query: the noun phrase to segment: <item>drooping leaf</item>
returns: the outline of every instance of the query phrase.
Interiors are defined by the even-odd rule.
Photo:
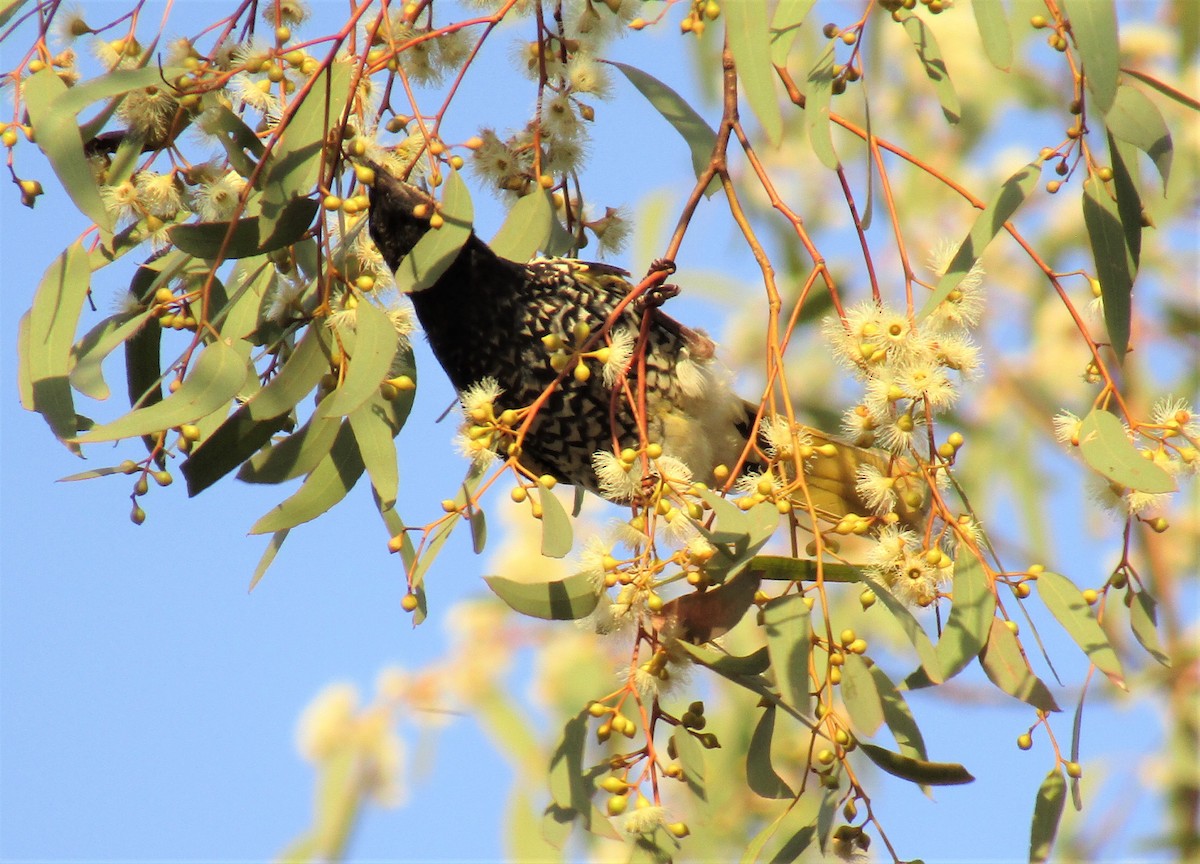
[[[84,143],[74,113],[62,110],[54,103],[70,90],[52,68],[46,68],[22,80],[22,96],[34,130],[38,146],[46,156],[64,189],[81,212],[108,234],[113,230],[113,217],[104,205],[93,173],[84,151]]]
[[[260,215],[229,222],[206,222],[184,223],[168,228],[168,235],[172,243],[180,249],[199,258],[210,260],[244,258],[263,254],[291,245],[299,240],[312,224],[319,208],[319,202],[306,198],[295,198],[282,207],[276,219],[269,223]]]
[[[277,555],[279,550],[288,535],[290,529],[284,529],[273,534],[253,573],[247,591],[251,592],[261,580]]]
[[[933,762],[911,758],[875,745],[863,742],[859,747],[865,755],[880,768],[890,774],[923,785],[937,786],[946,785],[960,785],[973,782],[975,778],[961,764]]]
[[[540,188],[519,199],[510,210],[499,230],[488,245],[500,257],[523,263],[533,257],[538,251],[546,248],[553,226],[554,216],[548,192]]]
[[[935,93],[947,121],[954,124],[959,121],[961,114],[960,103],[935,37],[932,32],[918,16],[908,16],[903,21],[903,26],[913,45],[927,76],[934,86]]]
[[[340,427],[340,418],[324,417],[321,412],[321,404],[333,397],[329,394],[325,396],[307,422],[286,438],[256,453],[243,464],[237,475],[243,482],[276,484],[307,474],[328,454]]]
[[[935,648],[943,680],[948,680],[963,670],[979,653],[986,644],[995,613],[996,601],[982,566],[974,556],[964,551],[956,562],[953,585],[953,599],[949,620]],[[906,679],[905,686],[912,690],[934,683],[925,675],[923,669],[919,669]]]
[[[790,864],[801,859],[802,854],[812,846],[818,835],[818,822],[822,806],[829,796],[824,794],[819,794],[815,788],[810,794],[801,795],[799,800],[791,805],[785,813],[785,817],[780,823],[777,834],[782,841],[781,845],[775,849],[767,860],[769,864]]]
[[[812,148],[821,163],[832,170],[837,170],[841,164],[832,141],[831,106],[835,59],[832,42],[822,53],[807,73],[805,91],[805,123]]]
[[[811,703],[809,665],[811,641],[810,611],[801,594],[788,594],[768,601],[763,607],[764,628],[768,651],[783,701],[797,710],[807,712]]]
[[[770,32],[770,55],[771,63],[776,66],[785,66],[793,44],[799,33],[803,21],[816,0],[780,0],[771,19]]]
[[[573,545],[573,531],[570,519],[561,503],[551,490],[538,486],[539,500],[542,510],[542,538],[541,551],[543,555],[553,558],[562,558],[569,553]]]
[[[1084,599],[1080,590],[1066,576],[1050,571],[1043,571],[1037,579],[1038,593],[1047,607],[1067,633],[1088,656],[1095,665],[1118,687],[1127,691],[1121,664],[1106,635]]]
[[[422,290],[434,284],[456,258],[459,251],[470,237],[474,215],[470,193],[458,172],[451,171],[447,175],[440,213],[445,223],[440,228],[427,231],[401,263],[395,273],[396,287],[402,292],[414,292]]]
[[[1118,24],[1114,0],[1063,0],[1074,42],[1082,60],[1085,83],[1093,98],[1093,106],[1102,113],[1107,113],[1115,99],[1118,84],[1119,54]]]
[[[1030,864],[1041,864],[1049,859],[1057,833],[1065,803],[1066,785],[1061,769],[1057,766],[1048,773],[1040,786],[1036,798],[1031,827],[1029,860]]]
[[[487,586],[511,608],[522,614],[549,620],[576,620],[587,616],[595,609],[603,592],[596,584],[590,573],[583,571],[559,580],[540,582],[518,581],[499,576],[484,576]]]
[[[581,813],[590,813],[592,790],[583,775],[583,757],[590,714],[583,710],[565,724],[562,735],[551,758],[549,774],[549,787],[552,799],[558,807]]]
[[[1130,337],[1131,294],[1136,268],[1125,234],[1117,202],[1108,194],[1099,178],[1092,176],[1084,181],[1082,205],[1085,226],[1095,262],[1096,274],[1101,286],[1105,321],[1110,343],[1119,363],[1123,363]]]
[[[252,129],[227,107],[217,104],[205,110],[204,130],[207,135],[217,138],[225,150],[232,167],[243,177],[253,176],[257,166],[256,160],[261,158],[265,150],[265,146]]]
[[[688,145],[695,174],[698,178],[707,170],[716,142],[716,133],[711,127],[676,91],[652,76],[633,66],[617,62],[612,62],[651,104],[679,133]],[[715,177],[704,192],[710,197],[719,187],[719,181]]]
[[[320,460],[295,493],[262,516],[250,529],[251,534],[273,533],[305,523],[324,513],[341,501],[361,476],[365,467],[348,423],[343,423],[328,453]]]
[[[968,235],[960,245],[935,288],[926,301],[917,317],[922,319],[928,316],[959,284],[983,254],[985,249],[1001,230],[1037,185],[1040,177],[1041,165],[1035,162],[1025,166],[1007,179],[975,220]]]
[[[1103,409],[1095,408],[1081,422],[1079,431],[1080,455],[1089,466],[1121,487],[1152,494],[1175,491],[1176,486],[1174,481],[1164,469],[1145,458],[1129,439],[1126,429],[1116,417]]]
[[[1122,72],[1136,78],[1169,98],[1194,111],[1200,111],[1200,99],[1191,96],[1142,71],[1123,67]],[[1185,0],[1179,6],[1189,9],[1195,8]]]
[[[28,336],[24,344],[22,371],[26,375],[33,409],[42,415],[56,436],[67,440],[77,433],[76,414],[68,377],[71,361],[71,348],[82,309],[90,284],[90,270],[82,246],[76,242],[63,251],[46,270],[35,293],[28,320]]]
[[[1110,132],[1107,137],[1113,174],[1113,183],[1118,213],[1132,265],[1132,272],[1136,273],[1140,265],[1143,224],[1142,226],[1143,207],[1136,177],[1139,173],[1137,154],[1132,145],[1118,140]]]
[[[346,375],[330,399],[322,402],[322,417],[333,417],[349,414],[378,392],[381,384],[387,377],[397,350],[399,338],[396,330],[387,315],[370,302],[360,302],[356,308],[353,346]]]
[[[771,43],[766,4],[757,2],[741,3],[734,2],[721,7],[725,21],[727,42],[732,53],[737,74],[750,106],[761,123],[767,140],[775,146],[780,142],[782,135],[782,114],[774,91],[775,74],[771,62]]]
[[[862,657],[846,651],[844,658],[840,688],[843,701],[852,724],[856,732],[863,737],[874,737],[884,720],[883,706],[871,672]]]
[[[458,517],[445,519],[430,535],[424,551],[410,572],[410,583],[416,591],[421,585],[425,574],[454,530],[462,520]],[[474,494],[484,475],[486,468],[480,463],[473,462],[453,499],[456,508],[460,510]]]
[[[989,60],[996,68],[1006,72],[1010,69],[1013,57],[1012,36],[1004,7],[1003,0],[973,0],[971,6],[982,43]]]
[[[393,424],[394,406],[377,393],[349,414],[347,418],[377,499],[385,510],[394,506],[398,492],[399,472],[394,438],[400,429]]]
[[[84,335],[71,349],[69,380],[72,386],[81,393],[97,400],[106,400],[110,395],[110,390],[103,376],[103,363],[112,351],[124,343],[129,336],[142,326],[153,313],[150,308],[134,314],[118,313],[103,320]]]
[[[3,0],[0,4],[0,27],[5,26],[12,18],[30,0]]]
[[[1164,194],[1168,182],[1173,153],[1172,137],[1162,115],[1150,99],[1137,88],[1127,84],[1121,84],[1117,89],[1114,101],[1104,118],[1105,125],[1114,136],[1133,145],[1150,157],[1162,178]]]
[[[1157,604],[1153,597],[1146,591],[1131,592],[1129,607],[1131,628],[1137,641],[1158,662],[1167,667],[1171,666],[1170,658],[1163,649],[1157,633]]]
[[[882,708],[884,721],[887,725],[903,755],[922,760],[928,759],[922,734],[906,701],[883,670],[876,664],[870,664],[869,669]]]
[[[932,641],[920,623],[904,604],[896,598],[886,586],[876,580],[867,578],[864,582],[870,587],[882,605],[897,621],[916,650],[921,662],[921,668],[929,682],[935,684],[942,683],[943,677],[942,665]]]
[[[1040,710],[1054,712],[1061,710],[1047,687],[1030,669],[1015,636],[1001,620],[993,619],[987,643],[980,655],[980,660],[986,675],[1000,690]]]
[[[117,474],[126,474],[125,470],[119,466],[106,467],[91,469],[60,478],[56,482],[64,483],[67,482],[74,482]]]
[[[772,665],[768,647],[763,647],[748,655],[742,656],[731,655],[708,647],[694,645],[680,642],[679,646],[683,651],[691,656],[694,661],[732,680],[756,676],[766,671]]]
[[[204,347],[179,389],[160,402],[135,410],[109,423],[97,426],[75,439],[78,443],[118,440],[150,434],[205,417],[230,404],[243,385],[250,369],[233,348],[221,340]]]
[[[774,799],[794,797],[794,793],[785,781],[777,773],[771,763],[771,744],[774,733],[776,710],[775,706],[768,706],[755,727],[747,750],[746,765],[747,782],[750,790],[760,797]]]

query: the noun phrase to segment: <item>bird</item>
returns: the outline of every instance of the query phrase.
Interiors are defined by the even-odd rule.
[[[598,455],[637,451],[648,441],[682,464],[696,481],[707,482],[729,470],[761,471],[768,447],[758,423],[759,407],[734,393],[732,373],[720,362],[713,342],[704,332],[686,327],[662,311],[660,301],[677,290],[668,285],[648,302],[627,302],[634,287],[626,271],[609,264],[553,256],[520,263],[499,256],[472,231],[451,262],[429,286],[408,295],[433,354],[461,396],[489,387],[496,415],[528,408],[548,393],[526,431],[517,457],[525,469],[621,502],[634,496],[628,489],[618,491],[597,472],[604,460]],[[428,194],[376,165],[370,191],[369,232],[393,273],[431,227],[436,204]],[[805,464],[812,503],[830,519],[868,511],[855,489],[859,464],[888,467],[885,455],[839,442]],[[645,388],[645,440],[641,436],[632,401]],[[835,439],[803,426],[797,431],[819,446]],[[629,347],[644,334],[644,365],[629,354]],[[588,344],[610,349],[593,359],[578,350]],[[625,306],[605,332],[609,319],[624,301]],[[582,374],[563,361],[589,367]]]

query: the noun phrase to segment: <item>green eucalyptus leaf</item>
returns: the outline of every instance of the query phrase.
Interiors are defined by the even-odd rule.
[[[565,724],[562,735],[551,758],[549,774],[549,787],[552,799],[558,807],[582,813],[590,813],[592,788],[584,779],[583,758],[590,716],[585,709],[572,718]]]
[[[884,720],[883,706],[871,672],[863,658],[850,652],[845,652],[840,688],[842,698],[854,729],[861,737],[874,737]]]
[[[772,16],[770,28],[770,59],[774,66],[785,66],[793,44],[800,31],[803,22],[816,0],[780,0]]]
[[[1131,628],[1139,644],[1158,662],[1167,667],[1171,666],[1170,657],[1163,649],[1157,633],[1157,602],[1147,591],[1131,592],[1132,597],[1128,599]]]
[[[783,701],[799,711],[808,712],[812,700],[810,694],[809,660],[811,649],[810,609],[800,594],[788,594],[768,601],[763,607],[763,624],[769,654]]]
[[[996,68],[1006,72],[1011,68],[1013,56],[1012,34],[1002,0],[973,0],[971,7],[984,48],[989,60]]]
[[[883,718],[903,755],[922,760],[928,759],[923,736],[906,701],[885,672],[876,664],[870,663],[868,667],[882,708]]]
[[[1113,182],[1118,214],[1132,265],[1132,272],[1136,273],[1140,265],[1143,226],[1142,221],[1143,206],[1136,178],[1139,172],[1136,152],[1132,145],[1118,140],[1110,132],[1107,137],[1113,174]]]
[[[1107,113],[1115,100],[1118,84],[1120,55],[1116,9],[1114,0],[1063,0],[1062,6],[1066,12],[1074,42],[1083,63],[1083,73],[1086,85],[1093,98],[1092,106],[1102,113]]]
[[[980,655],[980,660],[986,675],[1000,690],[1027,704],[1047,712],[1056,712],[1061,710],[1047,687],[1030,669],[1015,636],[1001,620],[993,618],[987,644]]]
[[[782,114],[774,89],[775,73],[771,63],[771,36],[768,25],[766,4],[759,2],[736,2],[725,4],[721,9],[725,20],[727,44],[732,53],[737,74],[750,106],[761,123],[766,139],[776,146],[782,139]]]
[[[912,42],[929,80],[933,83],[935,92],[946,120],[953,124],[959,123],[961,115],[961,106],[938,44],[932,32],[919,17],[910,16],[903,19],[903,25],[906,33]]]
[[[807,582],[816,582],[820,579],[827,583],[853,583],[863,581],[864,577],[860,567],[833,562],[823,562],[819,567],[817,560],[793,558],[789,556],[758,555],[752,558],[748,566],[750,570],[759,574],[762,579],[776,581]]]
[[[1121,421],[1107,411],[1095,407],[1081,422],[1079,431],[1080,455],[1089,466],[1119,486],[1151,494],[1173,492],[1176,488],[1175,481],[1163,468],[1144,458],[1131,441]]]
[[[348,423],[343,423],[332,445],[294,494],[270,510],[251,527],[249,534],[272,533],[291,528],[312,520],[326,512],[342,500],[364,472],[365,466]]]
[[[110,396],[110,390],[103,376],[103,364],[106,358],[144,324],[153,313],[151,308],[135,313],[118,313],[103,320],[82,337],[71,349],[69,380],[72,386],[81,393],[93,399],[104,400]]]
[[[167,232],[172,243],[180,249],[199,258],[210,260],[244,258],[259,255],[291,245],[299,240],[310,227],[319,209],[319,202],[306,198],[295,198],[282,207],[276,219],[269,223],[260,215],[229,222],[206,222],[184,223],[168,228]]]
[[[1098,178],[1093,176],[1085,179],[1082,200],[1084,221],[1102,293],[1105,322],[1111,347],[1122,364],[1129,344],[1131,309],[1131,293],[1137,268],[1127,241],[1118,205]]]
[[[146,435],[200,419],[228,406],[245,383],[250,369],[234,348],[221,340],[210,344],[201,351],[194,365],[178,390],[159,402],[137,409],[110,423],[99,425],[74,440],[80,443],[92,443],[100,441],[111,441]]]
[[[683,779],[690,791],[702,802],[707,802],[706,771],[704,748],[698,743],[690,731],[680,726],[672,732],[671,737],[680,765],[683,770]]]
[[[397,331],[386,314],[370,302],[360,302],[355,309],[354,338],[346,374],[337,389],[333,391],[331,399],[322,402],[322,417],[333,417],[349,414],[378,392],[382,383],[388,376],[399,342]]]
[[[921,668],[930,684],[942,683],[943,679],[942,665],[931,639],[919,622],[904,604],[898,600],[884,584],[868,577],[865,582],[872,590],[882,605],[900,625],[916,650],[921,662]]]
[[[768,647],[763,647],[745,656],[732,655],[710,648],[681,642],[678,646],[696,662],[729,679],[736,681],[743,678],[757,676],[769,669],[772,663]]]
[[[1049,859],[1054,844],[1065,803],[1066,785],[1061,768],[1057,766],[1048,773],[1040,786],[1037,794],[1031,826],[1029,860],[1030,864],[1041,864]]]
[[[539,486],[538,490],[542,511],[542,538],[541,551],[543,555],[553,558],[562,558],[570,552],[573,544],[573,531],[570,519],[561,503],[551,490]]]
[[[835,59],[834,48],[832,42],[822,53],[807,73],[805,91],[805,123],[813,151],[823,165],[832,170],[840,169],[841,164],[832,141],[831,109]]]
[[[1067,633],[1112,683],[1124,690],[1128,690],[1120,662],[1106,635],[1085,601],[1079,588],[1067,577],[1051,571],[1043,571],[1037,578],[1038,593],[1044,603]]]
[[[499,576],[484,576],[487,586],[511,608],[522,614],[548,620],[576,620],[587,616],[595,609],[603,592],[596,584],[592,574],[583,571],[561,579],[544,582],[518,581]]]
[[[941,680],[948,680],[958,674],[976,657],[986,644],[995,614],[996,600],[981,564],[970,552],[964,551],[956,562],[953,586],[953,600],[949,619],[935,650],[941,670]],[[905,687],[915,689],[935,683],[921,668],[906,678]]]
[[[471,533],[473,550],[475,554],[482,554],[486,546],[487,536],[487,531],[486,518],[483,510],[478,508],[473,508],[469,515],[469,522]]]
[[[771,763],[771,744],[775,729],[776,710],[775,706],[769,706],[764,711],[755,727],[747,750],[746,765],[747,782],[750,790],[760,797],[772,799],[793,798],[794,794],[790,787],[777,773]]]
[[[257,452],[243,464],[237,475],[243,482],[277,484],[310,473],[322,459],[327,456],[340,428],[340,418],[323,416],[321,406],[332,397],[330,393],[324,397],[308,421],[299,429],[280,441]]]
[[[247,591],[252,591],[261,580],[277,555],[279,550],[288,535],[290,529],[284,529],[273,533],[253,573]]]
[[[866,742],[860,744],[860,749],[870,760],[887,773],[923,785],[937,786],[946,785],[960,785],[973,782],[975,778],[961,764],[932,762],[912,758]]]
[[[1135,146],[1150,157],[1162,178],[1164,193],[1168,182],[1173,153],[1173,146],[1170,132],[1160,112],[1151,100],[1137,88],[1127,84],[1121,84],[1117,89],[1114,101],[1104,118],[1105,124],[1112,135]]]
[[[1123,68],[1121,72],[1136,78],[1176,102],[1193,111],[1200,111],[1200,100],[1181,91],[1144,72],[1135,69]],[[1181,5],[1184,9],[1193,9],[1198,8],[1185,0]]]
[[[80,243],[76,242],[63,251],[46,270],[35,293],[29,313],[27,337],[22,341],[23,352],[22,377],[28,376],[28,396],[34,410],[41,414],[59,439],[69,439],[78,432],[76,414],[68,376],[71,364],[71,349],[83,305],[88,295],[91,276],[86,254]]]
[[[496,235],[488,245],[499,257],[518,262],[525,262],[547,246],[553,226],[554,216],[549,194],[545,189],[537,188],[532,192],[518,199],[509,212]]]
[[[414,292],[430,288],[453,262],[471,235],[474,213],[469,191],[458,172],[447,173],[440,213],[445,223],[439,228],[428,230],[400,263],[395,273],[396,286],[402,292]]]

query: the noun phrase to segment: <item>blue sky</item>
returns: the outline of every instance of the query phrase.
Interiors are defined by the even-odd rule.
[[[244,536],[250,524],[286,494],[278,488],[225,483],[189,501],[180,484],[148,495],[146,525],[132,526],[124,477],[65,484],[54,481],[85,467],[54,440],[40,417],[20,410],[15,390],[16,325],[45,266],[85,225],[25,143],[19,149],[21,171],[42,177],[48,192],[32,212],[20,207],[7,186],[0,206],[0,440],[0,860],[264,860],[305,827],[311,809],[311,770],[296,753],[292,736],[297,714],[320,688],[332,680],[352,680],[368,691],[384,665],[418,666],[441,655],[448,641],[439,614],[458,598],[482,593],[486,560],[472,556],[465,535],[453,540],[433,570],[434,618],[415,631],[399,605],[404,583],[364,486],[319,521],[294,532],[261,585],[246,592],[264,540]],[[928,740],[939,742],[933,758],[967,762],[979,781],[970,787],[940,790],[935,804],[904,784],[889,785],[882,815],[900,849],[933,860],[1015,860],[1025,855],[1034,790],[1051,763],[1046,747],[1021,755],[1011,743],[1031,715],[1018,706],[951,704],[917,695],[911,699]],[[414,787],[405,808],[367,813],[351,851],[353,860],[496,860],[502,856],[502,794],[511,779],[503,760],[468,717],[441,732],[433,772]],[[1111,852],[1122,857],[1151,852],[1130,844],[1156,822],[1158,803],[1139,789],[1138,762],[1162,742],[1154,705],[1140,700],[1112,708],[1097,700],[1088,714],[1087,738],[1103,753],[1111,781],[1098,796],[1095,814],[1118,801],[1134,826]],[[401,511],[427,517],[463,467],[450,445],[451,425],[433,423],[454,394],[421,345],[418,407],[400,439],[401,452],[421,455],[401,462]],[[662,184],[657,165],[621,159],[617,123],[598,127],[597,177],[609,177],[636,207],[641,194]],[[685,250],[698,265],[753,280],[753,261],[724,259],[728,244],[690,241]],[[648,129],[670,141],[673,133],[623,85],[615,108],[624,129]],[[657,73],[683,86],[689,67],[675,38],[657,38]],[[1063,543],[1080,569],[1102,566],[1110,553],[1078,534]],[[467,90],[458,120],[466,130],[478,111],[496,110],[483,93]],[[498,224],[498,209],[480,193],[477,214],[487,236]],[[705,316],[719,334],[721,323],[703,301],[688,300],[677,314]],[[122,286],[110,278],[96,291],[101,305]],[[1084,663],[1067,661],[1064,680],[1080,681]],[[102,445],[88,451],[90,465],[109,464]],[[682,144],[672,154],[686,182],[688,165]],[[120,394],[119,364],[109,364],[109,381]],[[636,63],[628,40],[612,53]],[[1052,640],[1055,657],[1075,649]]]

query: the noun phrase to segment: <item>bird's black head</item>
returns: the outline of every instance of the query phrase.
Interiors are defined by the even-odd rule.
[[[382,166],[374,165],[375,176],[370,195],[369,226],[371,236],[389,266],[393,271],[430,228],[429,218],[435,211],[435,200],[420,190],[394,177]],[[423,206],[423,212],[417,209]]]

